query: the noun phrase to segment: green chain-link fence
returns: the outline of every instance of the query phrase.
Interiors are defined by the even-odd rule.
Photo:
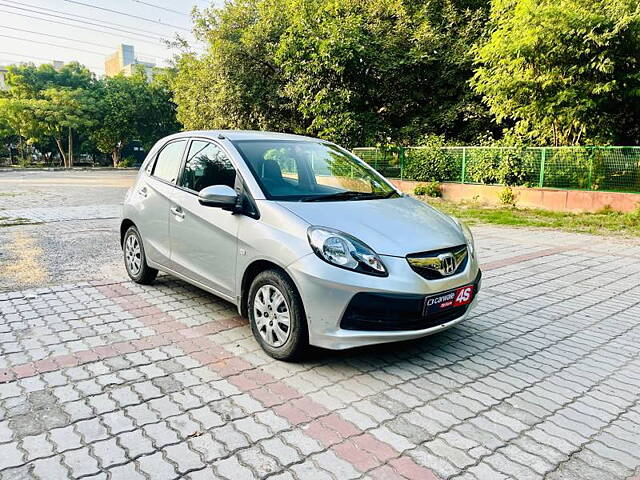
[[[354,153],[387,177],[407,180],[517,185],[554,188],[630,192],[640,193],[640,147],[610,147],[435,147],[355,148]]]

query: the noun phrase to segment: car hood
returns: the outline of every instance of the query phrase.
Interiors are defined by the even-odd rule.
[[[465,243],[465,239],[459,227],[454,220],[421,201],[407,196],[398,198],[369,200],[322,202],[279,202],[279,204],[312,225],[328,227],[339,230],[354,236],[368,245],[377,253],[382,255],[397,256],[449,247]]]

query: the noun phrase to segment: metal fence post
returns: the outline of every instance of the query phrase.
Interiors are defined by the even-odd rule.
[[[541,189],[544,185],[544,173],[545,169],[546,153],[546,147],[542,147],[541,159],[540,170],[539,182],[539,186]]]
[[[587,151],[589,152],[589,158],[588,177],[587,188],[588,190],[592,190],[592,178],[593,170],[594,152],[594,148],[596,147],[588,147]]]
[[[462,160],[461,179],[461,183],[464,184],[466,179],[466,147],[462,147]]]

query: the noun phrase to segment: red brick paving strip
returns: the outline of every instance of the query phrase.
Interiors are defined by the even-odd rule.
[[[565,252],[567,251],[574,250],[581,247],[581,245],[570,245],[563,247],[555,247],[537,251],[526,254],[510,257],[504,259],[486,263],[487,264],[481,264],[481,269],[484,271],[489,271],[519,263],[530,260]]]

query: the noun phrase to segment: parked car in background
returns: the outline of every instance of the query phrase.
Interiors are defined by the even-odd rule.
[[[160,269],[236,304],[241,315],[248,316],[255,338],[271,357],[289,360],[299,357],[309,344],[330,349],[338,349],[417,338],[445,330],[464,320],[475,303],[481,280],[472,233],[462,223],[402,193],[364,162],[336,144],[312,138],[276,133],[244,131],[194,131],[178,133],[158,141],[145,159],[135,183],[125,197],[121,227],[121,240],[127,272],[134,281],[149,285]]]

